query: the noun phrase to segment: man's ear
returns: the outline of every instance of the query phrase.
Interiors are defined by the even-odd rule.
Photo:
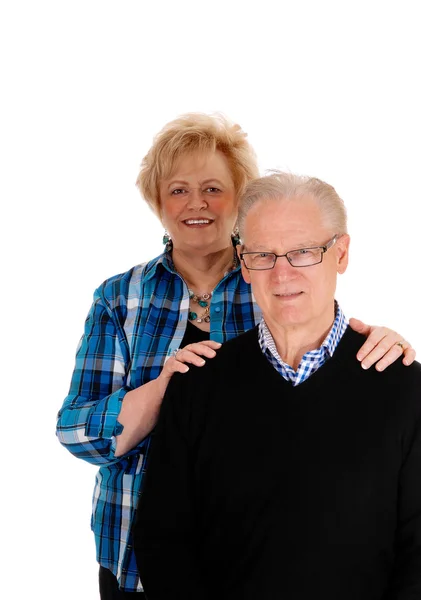
[[[350,236],[347,234],[343,234],[336,243],[337,249],[336,247],[337,257],[337,273],[342,274],[346,271],[348,264],[349,258],[349,254]]]

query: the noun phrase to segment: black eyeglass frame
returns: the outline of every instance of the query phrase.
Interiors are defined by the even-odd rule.
[[[272,252],[248,252],[240,253],[240,259],[243,260],[245,267],[249,270],[270,270],[274,268],[277,260],[279,258],[285,257],[288,261],[291,266],[295,268],[304,268],[318,264],[322,263],[324,253],[334,245],[340,236],[336,233],[333,238],[326,243],[325,245],[321,246],[303,248],[299,248],[294,250],[289,251],[285,254],[281,255],[278,255]],[[309,265],[296,265],[292,264],[289,254],[300,251],[301,250],[321,250],[320,260],[316,262]],[[266,254],[271,255],[275,257],[272,267],[258,268],[248,267],[245,262],[244,256],[251,255],[262,254]]]

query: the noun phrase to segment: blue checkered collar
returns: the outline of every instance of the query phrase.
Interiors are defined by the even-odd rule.
[[[308,352],[303,356],[303,360],[311,356],[315,356],[325,354],[331,357],[336,349],[342,336],[347,328],[348,322],[344,314],[337,301],[335,299],[335,318],[332,327],[319,348]],[[263,352],[270,351],[278,361],[284,364],[277,351],[276,346],[271,333],[263,317],[262,318],[259,327],[259,341]]]

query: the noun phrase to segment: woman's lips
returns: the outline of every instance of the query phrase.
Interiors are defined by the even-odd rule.
[[[213,219],[206,219],[200,218],[202,219],[187,219],[182,221],[183,223],[184,224],[190,228],[201,228],[206,227],[213,223]]]

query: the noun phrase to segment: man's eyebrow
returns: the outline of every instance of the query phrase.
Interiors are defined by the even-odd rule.
[[[253,245],[253,249],[249,249],[248,246],[244,245],[244,248],[248,249],[245,251],[251,251],[251,252],[255,251],[259,251],[272,252],[271,250],[268,250],[267,246],[262,246],[258,244],[257,245]]]
[[[287,250],[287,252],[305,248],[318,247],[322,246],[323,245],[315,241],[306,241],[306,242],[299,244],[297,244]],[[267,246],[264,246],[260,244],[253,244],[253,250],[249,250],[245,243],[243,248],[247,248],[247,251],[270,252],[274,252],[273,250],[269,250]]]
[[[290,249],[292,250],[304,248],[318,247],[322,245],[319,242],[312,240],[308,241],[307,241],[294,246],[295,247]]]

